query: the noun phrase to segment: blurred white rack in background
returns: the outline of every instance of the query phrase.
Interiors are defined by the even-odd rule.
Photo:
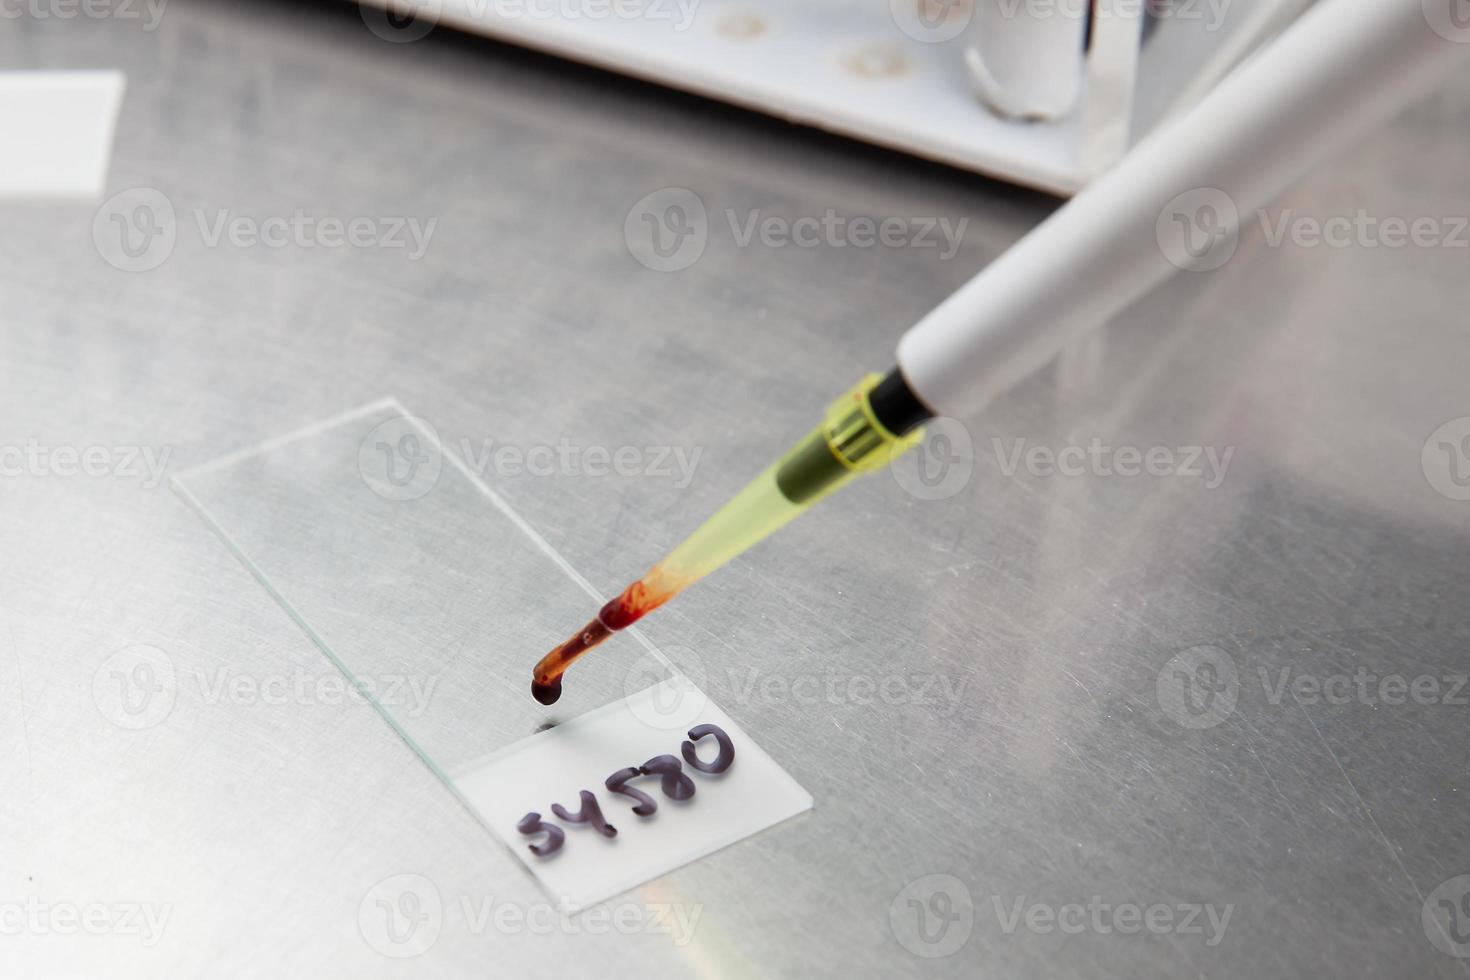
[[[395,43],[416,40],[441,25],[505,40],[1006,180],[1064,195],[1080,189],[1164,117],[1187,105],[1300,12],[1308,0],[1092,0],[1047,0],[363,0],[362,16],[375,33]]]

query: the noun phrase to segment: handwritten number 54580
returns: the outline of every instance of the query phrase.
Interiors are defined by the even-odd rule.
[[[621,769],[606,778],[604,785],[609,792],[625,796],[635,801],[632,813],[644,819],[654,816],[658,807],[654,798],[639,788],[627,784],[640,777],[658,777],[663,795],[678,802],[695,796],[696,786],[684,771],[684,763],[697,772],[708,775],[720,775],[729,770],[735,759],[734,743],[723,729],[711,724],[703,724],[690,729],[689,740],[681,744],[682,763],[678,757],[668,754],[656,756],[640,766]],[[571,824],[587,824],[608,840],[617,837],[617,829],[606,820],[596,796],[591,791],[583,790],[579,792],[579,810],[574,814],[558,803],[552,803],[551,810],[557,818]],[[544,821],[539,812],[526,813],[516,828],[526,836],[546,835],[542,841],[528,844],[528,848],[539,857],[549,857],[565,844],[565,833],[560,827]],[[709,763],[701,760],[696,744],[712,735],[717,749],[715,757]]]

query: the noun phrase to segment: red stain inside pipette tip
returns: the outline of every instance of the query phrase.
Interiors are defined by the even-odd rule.
[[[534,668],[531,689],[534,698],[543,705],[554,704],[562,694],[562,677],[571,664],[607,639],[612,633],[626,628],[674,597],[680,589],[651,589],[647,583],[659,574],[656,569],[642,579],[632,584],[617,597],[604,605],[596,617],[565,642],[547,654]]]
[[[672,599],[677,590],[654,590],[647,583],[656,573],[651,574],[632,584],[617,597],[604,605],[598,615],[598,619],[610,629],[615,631],[624,629]]]

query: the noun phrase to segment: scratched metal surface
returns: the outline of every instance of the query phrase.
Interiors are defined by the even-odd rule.
[[[63,464],[26,464],[0,481],[0,773],[0,951],[7,976],[822,976],[841,969],[872,976],[1466,976],[1470,963],[1435,948],[1470,936],[1462,876],[1470,872],[1469,711],[1455,679],[1470,669],[1470,513],[1435,428],[1467,414],[1464,249],[1271,246],[1257,226],[1222,270],[1175,280],[971,425],[972,472],[913,494],[887,475],[853,487],[648,622],[651,639],[701,655],[708,691],[815,795],[815,812],[699,862],[634,895],[623,930],[549,927],[535,885],[368,707],[318,693],[267,696],[249,686],[331,677],[322,655],[167,487],[136,476],[65,476]],[[6,67],[122,67],[130,78],[108,191],[151,186],[177,208],[178,243],[158,269],[127,274],[103,262],[91,239],[95,205],[9,204],[0,209],[0,442],[51,447],[146,447],[174,472],[391,393],[433,422],[448,443],[678,448],[703,454],[687,487],[675,475],[494,477],[509,502],[600,588],[617,588],[727,496],[862,369],[886,367],[898,332],[1047,213],[1048,199],[508,49],[436,33],[414,44],[384,44],[345,6],[173,1],[155,32],[124,21],[8,19],[0,47]],[[1291,193],[1293,215],[1463,216],[1470,79],[1460,79]],[[387,249],[207,248],[193,215],[289,216],[298,206],[313,215],[438,218],[421,261]],[[956,256],[925,248],[738,245],[725,215],[824,216],[969,219]],[[670,185],[696,190],[711,217],[705,254],[682,272],[652,272],[630,257],[624,221],[643,195]],[[1234,450],[1223,477],[1043,475],[1025,453],[1090,444]],[[410,949],[382,940],[397,875],[431,882],[441,908]],[[161,650],[177,672],[163,716],[113,671],[141,643]],[[667,902],[695,923],[690,938],[647,910]],[[528,664],[549,638],[525,636]]]

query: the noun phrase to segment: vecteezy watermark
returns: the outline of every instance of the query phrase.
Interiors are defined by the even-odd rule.
[[[1470,0],[1421,0],[1421,7],[1426,20],[1433,31],[1445,39],[1455,43],[1470,43]]]
[[[976,2],[994,4],[993,14],[1004,20],[1024,19],[1038,21],[1061,19],[1081,21],[1090,17],[1138,20],[1145,16],[1161,20],[1199,21],[1206,32],[1217,31],[1225,22],[1232,0],[1110,0],[1101,4],[1089,0],[889,0],[890,14],[901,31],[913,39],[928,43],[940,43],[954,39],[964,33],[974,18]]]
[[[431,33],[438,22],[442,11],[442,0],[367,0],[359,5],[359,13],[368,29],[380,39],[394,43],[408,43],[419,40]]]
[[[1209,491],[1223,484],[1236,452],[1236,446],[1174,445],[1109,445],[1096,435],[1087,442],[1055,446],[1031,443],[1026,438],[1004,439],[993,436],[991,444],[997,466],[1002,475],[1014,479],[1023,473],[1034,478],[1141,477],[1196,479]],[[900,455],[889,467],[897,483],[911,495],[924,501],[951,498],[969,484],[974,472],[975,446],[969,429],[959,420],[941,417],[925,422],[925,439],[915,451]]]
[[[222,242],[239,249],[264,248],[335,249],[345,247],[368,249],[405,250],[408,261],[419,261],[426,253],[438,222],[437,218],[357,216],[353,217],[315,216],[298,207],[288,216],[275,215],[262,218],[234,214],[228,209],[195,209],[194,216],[202,240],[209,249],[219,247]]]
[[[559,475],[599,478],[612,475],[667,480],[677,489],[685,489],[691,484],[704,447],[662,446],[620,446],[578,445],[563,437],[555,445],[541,444],[526,446],[499,444],[492,438],[482,438],[477,446],[467,438],[460,441],[461,455],[469,469],[483,477],[491,473],[498,477],[515,478],[525,476],[544,478]]]
[[[687,32],[693,25],[700,0],[464,0],[465,5],[477,19],[491,17],[504,20],[557,21],[641,21],[668,24],[670,29],[677,32]]]
[[[144,489],[154,489],[163,480],[173,446],[113,445],[49,445],[28,438],[23,444],[0,444],[0,477],[108,477],[123,480],[138,480]]]
[[[1441,495],[1451,500],[1462,501],[1470,500],[1470,415],[1448,420],[1434,430],[1424,442],[1421,452],[1421,469],[1430,486]]]
[[[709,219],[703,200],[690,189],[671,187],[657,190],[639,200],[627,214],[624,225],[624,240],[629,251],[639,263],[654,271],[667,272],[680,271],[690,267],[702,257],[707,246],[709,234]]]
[[[138,187],[122,191],[105,201],[94,215],[92,226],[93,243],[101,257],[114,267],[127,272],[140,272],[157,268],[173,253],[178,234],[176,214],[171,199],[154,188]]]
[[[876,705],[919,707],[940,717],[950,717],[963,697],[970,678],[962,677],[957,682],[947,674],[917,672],[880,675],[834,671],[811,673],[766,673],[755,667],[727,668],[728,686],[734,701],[741,704],[791,704],[803,706],[836,705]]]
[[[1207,490],[1217,489],[1223,482],[1237,447],[1192,446],[1109,446],[1094,436],[1086,445],[1072,444],[1055,448],[1043,445],[1028,445],[1026,439],[1013,439],[1008,446],[1001,438],[992,438],[992,445],[997,463],[1003,475],[1013,477],[1023,470],[1030,476],[1044,478],[1053,476],[1076,477],[1086,476],[1130,478],[1145,475],[1150,477],[1200,479]]]
[[[969,939],[974,927],[975,909],[971,893],[967,885],[955,876],[947,874],[927,874],[908,883],[892,898],[889,909],[890,929],[900,945],[916,956],[928,959],[947,957],[959,951]]]
[[[1099,3],[1088,0],[988,0],[997,4],[1002,17],[1009,20],[1021,18],[1032,20],[1059,18],[1081,21],[1090,17],[1137,21],[1146,15],[1154,19],[1201,22],[1204,31],[1217,31],[1225,22],[1232,0],[1109,0]]]
[[[1325,248],[1398,249],[1408,247],[1424,249],[1470,249],[1470,215],[1421,215],[1410,218],[1399,216],[1376,216],[1361,207],[1348,214],[1340,214],[1323,217],[1299,213],[1289,207],[1274,217],[1263,208],[1256,213],[1268,248],[1279,248],[1285,243],[1300,248]]]
[[[685,32],[693,25],[699,0],[461,0],[456,6],[466,18],[480,22],[491,21],[574,22],[641,21],[667,24],[672,31]],[[361,14],[365,24],[376,36],[394,43],[412,42],[427,36],[439,22],[443,12],[443,0],[379,0],[362,5]]]
[[[1201,645],[1183,651],[1169,660],[1160,671],[1156,680],[1156,696],[1161,709],[1168,717],[1183,728],[1195,730],[1212,728],[1233,715],[1240,692],[1239,678],[1233,658],[1221,648],[1209,645]]]
[[[1470,958],[1470,874],[1461,874],[1442,882],[1424,900],[1421,911],[1421,924],[1427,938],[1442,953],[1455,958]]]
[[[1263,207],[1255,212],[1266,247],[1276,249],[1288,246],[1301,249],[1470,249],[1470,215],[1378,216],[1361,207],[1349,213],[1313,216],[1288,207],[1274,214]],[[1192,189],[1174,197],[1156,218],[1156,241],[1164,257],[1176,267],[1189,271],[1211,271],[1226,265],[1238,247],[1242,217],[1233,199],[1223,190],[1208,187]]]
[[[411,958],[427,952],[437,941],[443,927],[443,904],[439,890],[429,878],[416,874],[398,874],[378,881],[368,890],[359,903],[358,918],[359,931],[369,946],[382,955],[393,958]]]
[[[969,26],[973,19],[976,0],[889,0],[890,14],[894,22],[903,33],[916,40],[927,43],[941,43],[960,36]]]
[[[106,658],[93,675],[93,700],[103,717],[124,729],[139,730],[156,726],[168,717],[182,692],[197,702],[209,705],[313,705],[336,706],[349,702],[374,702],[391,710],[395,716],[420,717],[427,709],[441,678],[437,675],[359,674],[351,681],[335,670],[290,672],[249,672],[226,666],[180,671],[166,653],[151,645],[134,645],[118,651]]]
[[[437,484],[444,462],[441,445],[434,427],[424,419],[408,416],[400,416],[385,421],[374,427],[361,441],[358,452],[359,475],[373,492],[386,499],[397,501],[415,500],[425,495]]]
[[[140,643],[117,651],[102,662],[94,673],[92,685],[93,700],[102,716],[121,728],[135,730],[150,728],[162,722],[172,711],[177,694],[177,680],[173,662],[161,649]]]
[[[142,31],[151,32],[159,27],[169,0],[0,0],[0,20],[73,20],[77,19],[140,22]]]
[[[1095,894],[1085,901],[1056,904],[1028,901],[1026,895],[1012,896],[991,895],[991,904],[1002,932],[1009,936],[1021,929],[1037,935],[1060,933],[1068,935],[1150,934],[1201,937],[1206,947],[1217,947],[1223,939],[1234,909],[1233,902],[1219,907],[1212,903],[1157,903],[1110,902]]]
[[[1233,255],[1238,245],[1240,216],[1232,198],[1221,189],[1206,187],[1189,190],[1173,197],[1157,216],[1155,227],[1157,245],[1166,260],[1180,269],[1199,272],[1216,270],[1226,264]]]
[[[380,675],[356,674],[352,682],[339,672],[270,672],[259,674],[223,667],[209,670],[198,668],[176,674],[182,684],[191,685],[200,701],[212,705],[313,705],[336,706],[349,702],[366,703],[370,700],[387,709],[396,717],[418,718],[425,712],[441,679],[437,674],[424,676],[389,673]]]
[[[465,469],[479,477],[511,478],[567,476],[589,478],[623,477],[669,480],[676,489],[686,489],[692,482],[704,448],[665,445],[625,446],[581,445],[564,436],[554,444],[517,445],[486,436],[476,441],[466,437],[459,440],[459,453]],[[402,416],[377,425],[360,443],[358,457],[359,474],[373,491],[388,499],[402,501],[420,498],[436,485],[444,464],[444,453],[434,427],[424,419]]]
[[[974,469],[974,443],[968,428],[959,420],[947,417],[937,417],[924,424],[924,440],[915,450],[902,454],[891,463],[890,471],[900,487],[918,499],[931,501],[951,498],[969,485]]]
[[[819,215],[788,216],[767,214],[759,208],[743,211],[728,207],[721,213],[736,248],[761,247],[775,249],[849,248],[936,249],[943,260],[954,258],[962,243],[970,219],[920,216],[845,216],[830,208]],[[661,272],[681,271],[692,266],[704,254],[712,231],[721,229],[720,223],[712,224],[704,200],[687,188],[663,188],[644,197],[626,214],[623,238],[631,255],[643,266]]]
[[[462,895],[449,903],[470,935],[626,935],[665,936],[673,946],[682,947],[692,941],[703,912],[703,904],[623,902],[601,904],[576,914],[566,902],[521,902],[498,899],[493,895]],[[375,883],[362,898],[358,911],[359,931],[369,946],[382,955],[393,958],[410,958],[426,953],[437,941],[445,927],[446,905],[436,884],[420,874],[397,874]]]
[[[624,706],[635,718],[650,728],[660,731],[684,730],[695,723],[703,713],[708,700],[704,692],[708,675],[702,658],[692,649],[681,646],[668,646],[645,652],[630,665],[624,680]],[[648,688],[654,688],[653,696],[646,698],[633,697]]]
[[[344,248],[403,251],[408,261],[419,261],[428,249],[439,219],[408,216],[351,216],[317,215],[297,206],[288,214],[259,216],[234,213],[230,208],[194,208],[192,224],[205,248],[331,250]],[[126,272],[141,272],[158,268],[173,254],[181,229],[174,203],[158,189],[143,187],[122,191],[105,201],[93,216],[92,238],[99,255],[112,266]]]
[[[38,936],[109,935],[136,937],[144,947],[153,947],[160,941],[174,909],[173,903],[43,901],[33,895],[23,900],[0,900],[0,936],[34,935]]]
[[[683,947],[691,942],[703,913],[703,904],[620,902],[594,906],[578,914],[572,913],[566,903],[530,902],[526,903],[497,900],[494,896],[460,896],[460,905],[468,930],[476,935],[492,931],[503,935],[604,935],[608,934],[665,936],[674,947]]]
[[[1376,670],[1364,665],[1322,672],[1304,671],[1293,667],[1259,664],[1243,675],[1260,686],[1261,703],[1268,707],[1305,707],[1314,705],[1384,707],[1408,706],[1461,708],[1470,706],[1470,675],[1454,671],[1411,675]],[[1216,727],[1234,714],[1243,695],[1254,688],[1245,685],[1234,657],[1218,646],[1202,645],[1185,650],[1169,660],[1156,677],[1156,696],[1162,712],[1182,728],[1198,730]]]
[[[1353,670],[1319,674],[1296,672],[1290,666],[1274,669],[1262,666],[1257,670],[1268,704],[1275,706],[1283,704],[1287,698],[1302,705],[1313,704],[1383,706],[1414,705],[1424,706],[1437,705],[1460,707],[1470,706],[1470,696],[1467,692],[1470,675],[1451,673],[1408,676],[1396,673],[1382,674],[1360,665]]]

